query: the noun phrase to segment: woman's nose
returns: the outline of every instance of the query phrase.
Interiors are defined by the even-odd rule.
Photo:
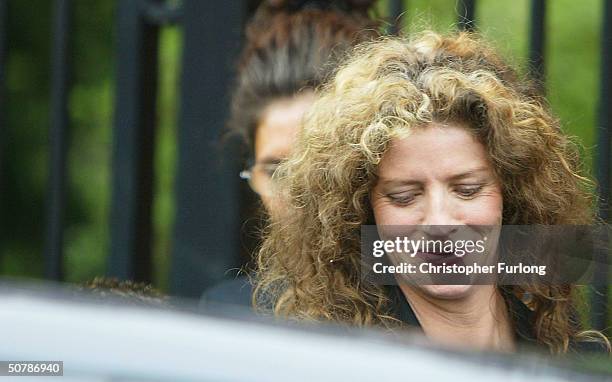
[[[426,207],[424,212],[423,225],[427,226],[428,233],[433,236],[447,236],[456,230],[456,226],[460,225],[460,222],[456,218],[458,210],[456,212],[453,204],[448,195],[440,190],[431,192],[426,195]]]

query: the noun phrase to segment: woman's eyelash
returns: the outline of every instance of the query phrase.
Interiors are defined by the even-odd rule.
[[[461,197],[465,198],[469,198],[474,196],[483,189],[484,185],[480,184],[478,185],[474,185],[456,186],[455,192]],[[420,195],[420,191],[408,194],[388,194],[387,196],[392,202],[397,204],[404,205],[411,203],[416,197]]]
[[[475,185],[471,186],[463,186],[457,187],[457,191],[461,196],[468,197],[472,196],[479,192],[483,187],[483,185]]]
[[[418,197],[418,193],[413,193],[409,194],[391,194],[387,195],[394,203],[401,204],[407,204],[411,202],[417,195]]]

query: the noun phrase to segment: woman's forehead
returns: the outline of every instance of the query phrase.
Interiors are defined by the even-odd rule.
[[[440,176],[446,178],[456,178],[485,171],[490,171],[490,162],[484,146],[463,126],[450,124],[442,125],[432,124],[426,127],[413,129],[410,134],[392,138],[388,149],[383,156],[379,169],[379,177],[384,178],[402,178],[411,174],[415,175],[426,171],[432,176]]]

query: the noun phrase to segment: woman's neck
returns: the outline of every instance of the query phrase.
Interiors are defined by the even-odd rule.
[[[401,290],[412,308],[426,336],[434,341],[448,346],[484,350],[515,351],[515,345],[514,336],[505,301],[495,286],[487,285],[477,285],[464,297],[457,299],[440,299],[434,298],[411,286],[405,285],[400,285]]]

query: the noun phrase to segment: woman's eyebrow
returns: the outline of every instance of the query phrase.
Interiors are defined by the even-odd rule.
[[[379,177],[378,183],[384,186],[392,187],[395,186],[418,185],[422,185],[424,182],[416,180],[395,177],[389,178]],[[489,173],[489,169],[486,167],[478,167],[476,168],[467,170],[457,174],[452,175],[447,178],[448,181],[455,181],[467,178],[473,176],[478,176]]]
[[[467,178],[472,176],[481,175],[488,173],[488,168],[486,167],[480,167],[476,168],[461,172],[461,173],[453,175],[448,178],[449,181],[455,181]]]
[[[422,184],[422,182],[414,180],[407,179],[393,178],[381,178],[383,177],[379,178],[379,183],[385,186],[395,186],[414,185],[418,185]]]

